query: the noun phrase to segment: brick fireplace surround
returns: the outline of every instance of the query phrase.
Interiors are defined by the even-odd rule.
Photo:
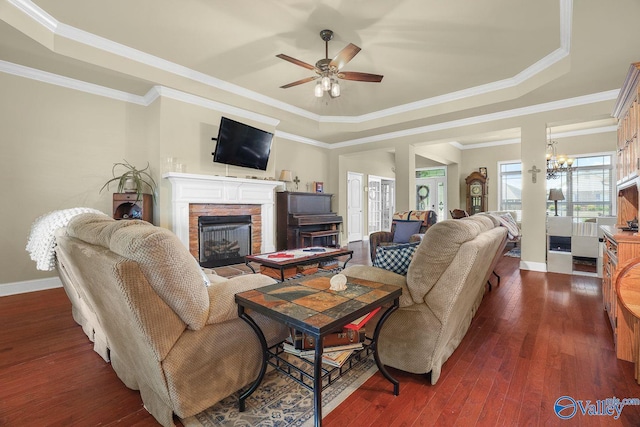
[[[171,172],[164,174],[163,178],[168,179],[172,187],[171,201],[172,223],[172,230],[196,258],[198,258],[198,216],[252,215],[252,253],[269,252],[275,251],[275,190],[279,187],[284,190],[284,182],[253,179],[247,179],[217,176],[180,173]]]

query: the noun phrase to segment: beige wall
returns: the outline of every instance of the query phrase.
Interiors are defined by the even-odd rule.
[[[210,139],[217,135],[221,113],[216,111],[166,98],[160,98],[146,107],[102,97],[0,73],[0,87],[4,88],[0,101],[0,128],[2,132],[2,162],[0,177],[4,183],[0,211],[0,227],[3,244],[0,260],[0,286],[13,283],[56,276],[55,272],[39,272],[25,249],[31,225],[36,218],[52,211],[76,207],[90,207],[111,214],[113,185],[109,191],[99,192],[101,186],[110,178],[112,165],[125,159],[137,166],[151,165],[152,174],[159,184],[158,204],[154,207],[154,223],[170,228],[170,185],[161,178],[166,157],[176,157],[186,165],[188,173],[226,175],[226,166],[212,162],[212,154],[216,143]],[[328,181],[328,149],[275,138],[267,172],[230,166],[228,175],[243,177],[249,176],[277,178],[281,169],[290,169],[301,179],[300,190],[306,192],[306,181]],[[226,114],[224,115],[268,131],[276,131],[275,127]]]
[[[109,212],[112,204],[111,192],[99,193],[101,186],[109,179],[113,163],[125,159],[139,165],[146,159],[146,127],[144,109],[138,106],[91,95],[0,73],[0,85],[3,94],[0,98],[0,126],[2,137],[2,164],[0,176],[3,186],[0,213],[0,234],[2,238],[2,255],[0,259],[0,284],[53,276],[53,272],[38,272],[25,249],[31,225],[36,218],[51,211],[75,207],[90,207]]]
[[[287,189],[291,191],[301,191],[302,192],[311,191],[311,183],[315,181],[323,182],[324,186],[324,192],[329,193],[335,193],[336,189],[328,179],[329,150],[325,148],[304,144],[280,138],[276,138],[272,152],[276,160],[276,178],[278,178],[281,170],[286,169],[291,170],[293,177],[297,176],[300,181],[297,190],[295,183],[287,183]]]

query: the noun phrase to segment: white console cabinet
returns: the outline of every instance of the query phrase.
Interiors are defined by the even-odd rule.
[[[556,273],[569,274],[589,274],[582,271],[578,271],[574,268],[576,260],[593,259],[594,264],[597,268],[597,273],[590,273],[602,278],[602,253],[601,242],[602,238],[601,225],[615,225],[616,217],[598,217],[595,222],[573,222],[573,217],[549,216],[547,220],[547,271]]]

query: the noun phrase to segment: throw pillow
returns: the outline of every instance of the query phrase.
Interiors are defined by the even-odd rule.
[[[406,221],[395,220],[395,226],[393,240],[394,243],[408,243],[412,235],[419,233],[422,221],[412,221],[404,220]]]
[[[385,269],[401,275],[406,275],[415,251],[420,242],[415,242],[413,243],[400,244],[392,246],[381,246],[377,248],[375,258],[373,262],[373,266]]]

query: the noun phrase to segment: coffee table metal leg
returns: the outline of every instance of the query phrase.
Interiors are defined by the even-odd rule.
[[[250,263],[250,261],[246,261],[245,259],[245,264],[249,267],[254,274],[256,273],[255,269],[253,267]]]
[[[314,427],[320,427],[322,424],[322,361],[323,347],[320,345],[316,345],[314,363],[314,387],[313,391],[314,395]],[[322,342],[322,338],[315,338],[315,343]]]
[[[343,263],[343,267],[341,268],[345,269],[347,264],[353,257],[353,253],[351,253],[350,255],[349,253],[349,258]]]
[[[399,383],[387,370],[385,366],[381,362],[379,358],[378,351],[378,340],[379,334],[384,324],[387,319],[394,311],[398,309],[399,305],[399,299],[395,299],[393,305],[386,310],[376,326],[374,333],[372,344],[374,352],[374,358],[377,366],[379,370],[385,378],[393,384],[394,390],[394,395],[397,396],[399,395]]]
[[[260,384],[265,374],[267,365],[268,355],[268,350],[266,340],[263,333],[260,328],[250,316],[246,314],[242,305],[238,305],[238,313],[239,317],[249,324],[256,334],[260,342],[262,349],[262,364],[258,376],[252,385],[239,396],[239,412],[244,412],[245,408],[245,401],[257,388]]]

